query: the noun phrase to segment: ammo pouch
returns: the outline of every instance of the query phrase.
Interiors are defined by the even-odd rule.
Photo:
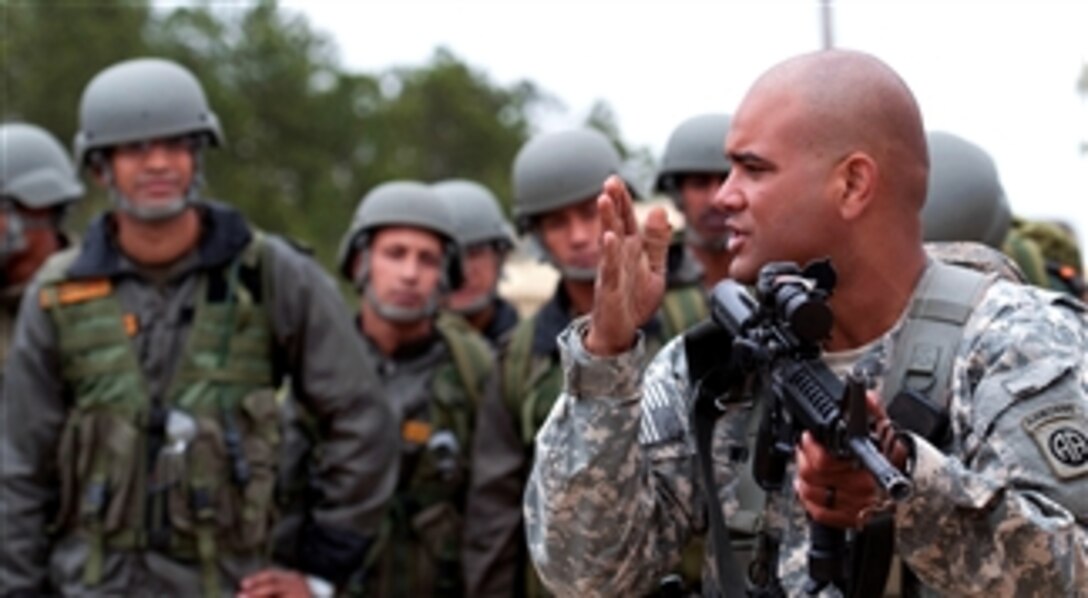
[[[234,417],[240,442],[241,456],[231,455],[226,438],[228,431],[223,418],[217,410],[195,415],[196,434],[185,451],[183,476],[165,488],[168,519],[172,533],[171,550],[183,557],[199,556],[190,551],[199,547],[201,528],[208,527],[215,531],[216,550],[228,553],[245,553],[264,550],[275,513],[275,482],[280,436],[277,406],[274,392],[270,389],[262,389],[246,395],[238,403]],[[248,465],[248,480],[237,480],[234,472],[239,457]],[[156,471],[166,455],[160,450],[158,464],[151,470]]]
[[[148,437],[145,413],[102,401],[74,407],[65,425],[57,458],[60,482],[60,504],[51,532],[77,529],[90,545],[84,572],[84,585],[95,586],[101,579],[104,553],[110,550],[127,551],[152,548],[183,560],[197,559],[212,565],[220,554],[264,552],[275,512],[274,492],[279,434],[277,407],[273,390],[263,389],[246,394],[232,410],[250,473],[244,487],[232,480],[232,461],[226,445],[223,419],[217,409],[189,415],[195,423],[195,434],[179,455],[165,444],[150,467],[146,462]],[[206,593],[219,585],[208,579],[205,586]],[[151,542],[162,531],[166,542]]]
[[[351,596],[461,596],[463,592],[460,558],[463,518],[453,502],[443,500],[423,507],[404,494],[397,494],[380,528],[378,540],[371,548],[365,561],[362,585],[348,590]]]
[[[418,570],[424,579],[430,577],[433,582],[433,589],[436,595],[449,596],[461,593],[460,583],[453,584],[454,580],[460,580],[460,555],[463,521],[462,516],[450,502],[444,501],[426,508],[411,518],[410,526],[418,540],[417,547]]]

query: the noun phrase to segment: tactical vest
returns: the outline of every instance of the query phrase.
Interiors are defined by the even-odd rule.
[[[955,357],[967,322],[995,278],[965,267],[950,265],[934,260],[927,269],[920,283],[888,360],[891,366],[883,377],[883,392],[890,401],[887,407],[888,414],[898,425],[926,437],[938,447],[943,447],[947,423],[948,402],[951,398],[951,377]],[[767,548],[762,535],[763,513],[767,496],[754,480],[747,462],[736,491],[740,507],[726,522],[712,512],[710,533],[716,548],[716,564],[723,587],[719,595],[732,596],[734,591],[746,587],[741,571],[750,570],[748,560],[774,558],[758,552]],[[868,555],[855,550],[854,573],[868,578],[858,584],[870,589],[854,596],[877,595],[883,591],[894,551],[890,536],[878,540],[870,539],[866,546]],[[711,430],[697,419],[695,424],[700,461],[709,459]],[[752,409],[746,431],[749,447],[754,446],[757,424],[763,409]],[[916,591],[916,582],[904,567],[902,573],[905,594]],[[732,568],[730,564],[736,554],[742,567]],[[890,521],[882,521],[886,528],[879,533],[890,534]],[[777,563],[767,562],[768,572],[772,574]],[[747,535],[762,533],[754,544]],[[766,595],[775,595],[775,588],[769,587]]]
[[[441,318],[436,323],[436,329],[450,353],[450,359],[436,369],[431,386],[432,394],[425,419],[410,419],[402,422],[402,442],[410,448],[403,459],[398,488],[380,527],[379,535],[364,564],[364,578],[349,589],[350,594],[360,596],[461,596],[464,584],[461,572],[462,524],[469,479],[469,469],[476,411],[483,399],[495,360],[487,342],[475,332],[468,332],[455,321]]]
[[[61,373],[73,399],[57,455],[60,483],[60,505],[52,528],[57,532],[78,532],[89,544],[83,582],[91,588],[101,580],[104,553],[111,551],[156,550],[180,559],[200,561],[204,594],[219,595],[217,556],[264,554],[274,513],[274,489],[280,431],[275,397],[271,323],[261,303],[269,303],[271,286],[263,235],[255,231],[251,242],[227,267],[199,272],[193,319],[181,360],[163,398],[150,398],[131,339],[139,333],[140,321],[123,309],[110,279],[68,280],[65,273],[79,253],[71,250],[48,262],[41,275],[40,305],[55,324]],[[250,286],[241,280],[259,281]]]

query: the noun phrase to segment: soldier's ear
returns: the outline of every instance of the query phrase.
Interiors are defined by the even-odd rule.
[[[842,218],[848,221],[856,219],[868,209],[874,197],[879,168],[875,160],[865,152],[852,152],[840,161],[833,170],[831,183],[832,197]]]
[[[88,158],[86,167],[91,177],[95,183],[102,187],[107,187],[112,183],[112,179],[110,171],[109,156],[103,150],[95,150]]]

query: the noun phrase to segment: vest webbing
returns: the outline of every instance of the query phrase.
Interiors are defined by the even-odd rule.
[[[1007,236],[1002,247],[1003,252],[1011,258],[1019,267],[1029,283],[1045,288],[1050,288],[1050,278],[1047,271],[1045,257],[1037,244],[1031,239],[1026,237],[1015,229],[1011,229]]]
[[[909,389],[930,400],[936,409],[947,413],[951,392],[950,377],[965,325],[994,279],[971,269],[932,261],[925,271],[889,358],[892,365],[885,375],[883,387],[886,398],[902,389]],[[748,581],[736,565],[726,523],[713,499],[713,476],[710,469],[713,422],[721,413],[708,415],[705,411],[694,421],[702,481],[708,496],[712,540],[715,550],[719,584],[718,591],[729,597],[738,589],[747,587]],[[867,529],[864,533],[865,554],[855,554],[851,596],[879,595],[883,591],[894,550],[891,524],[879,529]],[[760,519],[758,514],[738,513],[737,517]],[[698,388],[697,372],[691,370],[693,388]],[[688,363],[704,361],[693,357],[689,352]],[[750,494],[752,489],[740,489],[737,494]],[[708,397],[706,405],[713,404],[713,397]],[[758,486],[755,491],[764,496]],[[771,572],[776,565],[770,562]]]
[[[409,478],[395,495],[387,515],[380,526],[378,538],[368,555],[363,568],[378,571],[377,577],[383,587],[370,588],[375,595],[413,595],[417,594],[454,595],[460,591],[460,545],[455,540],[460,534],[443,530],[461,525],[451,519],[462,513],[468,478],[467,465],[472,443],[476,408],[484,401],[485,387],[495,364],[489,345],[475,332],[445,318],[436,320],[436,329],[450,354],[450,360],[436,368],[431,387],[432,394],[427,407],[429,421],[427,425],[430,431],[451,430],[457,439],[460,449],[457,459],[462,465],[462,473],[449,481],[439,475],[438,464],[425,445],[411,467],[402,470]],[[435,537],[420,537],[420,529],[433,527]],[[365,588],[351,588],[349,593],[363,595]],[[429,509],[430,513],[425,522],[420,519]],[[423,552],[429,552],[429,558],[423,557]]]
[[[689,286],[672,290],[666,294],[663,300],[661,312],[663,316],[663,335],[665,339],[670,339],[705,319],[709,315],[706,296],[705,292],[698,286]]]
[[[80,501],[78,526],[87,532],[90,549],[83,578],[88,587],[100,582],[104,549],[132,550],[150,547],[150,535],[163,523],[170,537],[166,551],[180,558],[198,558],[202,563],[204,593],[218,594],[217,552],[225,550],[228,532],[247,539],[233,541],[234,550],[247,553],[261,548],[249,535],[265,533],[274,483],[273,461],[251,468],[244,453],[257,443],[274,453],[279,441],[274,398],[270,392],[272,412],[253,393],[275,386],[271,328],[267,312],[254,298],[255,293],[270,303],[271,278],[265,267],[263,235],[255,230],[251,242],[223,271],[213,270],[198,273],[195,310],[179,365],[162,398],[151,398],[130,338],[139,330],[134,314],[126,314],[109,280],[65,280],[64,273],[76,254],[66,255],[43,274],[40,301],[56,327],[62,375],[75,400],[62,443],[61,465],[71,460],[75,470],[62,478],[62,498],[56,526],[65,526],[75,501]],[[188,489],[187,504],[191,536],[179,535],[172,516],[166,525],[166,509],[177,509],[163,491],[150,489],[152,466],[148,453],[155,409],[180,411],[192,418],[198,431],[186,454],[184,479],[175,480],[175,486]],[[242,497],[228,529],[217,506],[223,495],[233,493]],[[226,465],[209,442],[225,447],[235,462]],[[246,268],[259,286],[253,290],[238,282]],[[241,464],[245,479],[231,481],[231,466]],[[245,423],[247,437],[238,437],[237,423]],[[73,487],[63,491],[65,478]]]

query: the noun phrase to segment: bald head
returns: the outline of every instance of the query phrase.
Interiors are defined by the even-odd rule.
[[[921,113],[912,93],[903,80],[886,64],[875,57],[861,52],[844,50],[830,50],[801,55],[787,60],[773,67],[757,80],[749,92],[748,98],[759,96],[787,96],[798,105],[797,140],[813,151],[839,158],[857,150],[870,155],[881,168],[881,194],[901,197],[901,206],[919,211],[924,201],[928,167],[927,147]]]

